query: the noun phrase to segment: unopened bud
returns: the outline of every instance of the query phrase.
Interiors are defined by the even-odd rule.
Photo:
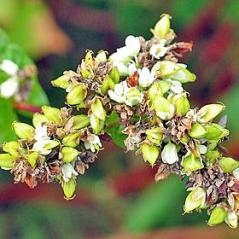
[[[54,87],[58,87],[63,89],[67,89],[70,85],[69,79],[70,81],[70,76],[68,75],[63,75],[61,76],[55,80],[51,81],[51,82]]]
[[[188,70],[186,68],[182,67],[181,69],[176,72],[172,75],[169,77],[173,80],[179,81],[180,82],[184,84],[184,83],[193,82],[196,80],[196,75],[192,73]]]
[[[164,163],[172,165],[170,164],[172,164],[178,161],[179,159],[177,152],[177,150],[176,145],[171,142],[168,142],[164,147],[161,154],[161,158]]]
[[[107,60],[106,52],[102,50],[100,51],[99,51],[95,58],[96,62],[101,63],[102,62],[106,62]]]
[[[219,161],[219,165],[223,172],[226,173],[232,173],[232,171],[239,167],[239,162],[233,159],[234,158],[226,157],[222,157]]]
[[[8,153],[14,157],[18,157],[19,155],[18,149],[20,148],[20,144],[16,141],[11,141],[9,142],[8,142],[4,144],[3,143],[3,147],[2,145],[4,151]]]
[[[202,123],[206,123],[214,119],[217,115],[221,113],[221,111],[225,109],[224,105],[220,104],[208,104],[210,105],[203,106],[197,113],[197,118],[198,122]]]
[[[110,77],[113,81],[113,82],[117,84],[118,82],[119,84],[120,79],[120,75],[119,70],[115,67],[113,68],[112,69],[109,75]]]
[[[190,105],[189,101],[186,96],[185,94],[179,94],[174,96],[173,96],[171,100],[171,101],[174,105],[176,109],[176,114],[179,116],[185,116],[186,114],[190,109]]]
[[[170,22],[171,16],[167,14],[163,14],[161,17],[161,18],[156,24],[153,30],[152,28],[151,31],[153,33],[154,37],[155,37],[159,39],[165,39],[168,34],[170,31]]]
[[[24,123],[16,122],[14,123],[13,124],[13,128],[16,134],[20,139],[31,140],[34,138],[34,134],[35,130],[32,126]]]
[[[225,217],[225,222],[232,228],[237,228],[238,222],[238,217],[235,212],[231,211],[229,213],[228,211],[226,218]]]
[[[99,118],[92,114],[90,117],[90,124],[92,128],[93,132],[93,133],[98,134],[104,129],[104,125],[105,121],[99,119]]]
[[[191,192],[188,195],[185,201],[184,210],[185,213],[188,213],[196,209],[198,209],[204,207],[206,199],[206,192],[203,188],[199,187],[195,188],[193,188]]]
[[[70,118],[71,121],[73,122],[72,129],[80,129],[84,128],[88,126],[90,122],[89,117],[87,115],[83,115],[83,114],[81,115],[77,115]]]
[[[133,106],[138,104],[142,102],[143,96],[143,94],[136,88],[132,88],[134,87],[130,88],[128,92],[127,91],[126,100],[126,104],[130,106]]]
[[[102,94],[106,94],[107,93],[109,89],[113,90],[115,86],[115,83],[112,79],[112,78],[107,75],[106,76],[103,81],[102,83],[101,90]]]
[[[43,106],[42,109],[42,111],[44,115],[48,120],[49,121],[57,124],[61,124],[62,122],[61,116],[61,112],[60,109],[53,107],[47,106]]]
[[[206,135],[205,133],[204,138],[210,140],[214,140],[218,141],[220,139],[229,135],[229,131],[218,124],[213,123],[211,124],[206,126]]]
[[[76,159],[77,155],[78,157],[79,151],[71,147],[63,147],[61,151],[63,159],[63,160],[65,163],[69,163]]]
[[[164,61],[160,61],[156,63],[153,67],[151,71],[157,77],[166,78],[170,77],[182,68],[179,64],[176,63],[171,61],[166,61],[166,60]]]
[[[227,215],[227,214],[226,210],[222,207],[217,207],[213,209],[210,216],[208,223],[209,226],[213,226],[218,224],[223,223]]]
[[[86,86],[82,84],[80,84],[71,89],[71,91],[67,94],[66,99],[68,104],[73,105],[81,104],[84,100],[86,96],[87,93]]]
[[[143,143],[140,148],[141,148],[142,155],[145,162],[149,162],[151,166],[155,166],[154,165],[158,158],[159,154],[159,148],[156,146],[151,145],[146,143]]]

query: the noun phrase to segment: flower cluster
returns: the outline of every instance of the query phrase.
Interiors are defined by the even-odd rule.
[[[184,209],[186,213],[196,210],[207,209],[210,216],[208,224],[213,225],[225,222],[234,229],[237,225],[239,213],[239,162],[229,157],[223,157],[220,144],[228,137],[229,132],[225,127],[225,117],[217,123],[212,121],[223,111],[224,107],[221,103],[206,105],[200,108],[191,108],[187,93],[182,86],[186,83],[195,82],[196,76],[188,70],[186,65],[179,62],[184,53],[191,51],[192,43],[174,42],[175,34],[170,25],[170,15],[164,14],[152,30],[153,36],[149,41],[141,37],[128,36],[125,41],[125,45],[109,56],[104,50],[95,55],[89,50],[76,71],[65,71],[63,75],[52,82],[53,86],[61,88],[67,92],[66,99],[67,107],[60,109],[46,106],[42,106],[42,113],[35,114],[33,118],[33,126],[17,122],[12,125],[20,140],[3,144],[4,153],[0,155],[0,167],[4,169],[10,169],[15,178],[15,182],[25,182],[29,187],[34,187],[40,182],[50,182],[55,181],[61,184],[66,198],[73,198],[75,190],[77,176],[84,173],[89,166],[97,157],[98,151],[102,149],[102,139],[107,130],[106,120],[113,113],[117,114],[123,128],[122,133],[127,136],[124,142],[127,152],[132,150],[142,155],[143,159],[153,167],[159,167],[155,177],[156,181],[164,179],[171,174],[176,174],[187,180],[186,188],[189,192],[185,202]]]

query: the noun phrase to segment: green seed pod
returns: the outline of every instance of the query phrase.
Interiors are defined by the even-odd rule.
[[[35,130],[32,126],[27,124],[18,122],[14,122],[13,124],[13,128],[17,136],[21,139],[29,140],[33,140],[34,136]]]
[[[170,22],[171,16],[167,14],[163,14],[161,17],[161,18],[156,24],[153,30],[152,28],[151,31],[153,33],[154,37],[158,38],[159,39],[165,39],[169,33],[170,31]]]
[[[159,154],[159,148],[155,146],[145,143],[143,143],[143,145],[142,143],[140,147],[142,154],[143,158],[145,162],[149,162],[152,167],[153,167],[158,158]]]
[[[9,142],[8,142],[4,144],[3,145],[3,150],[8,153],[14,157],[18,157],[19,155],[18,149],[20,148],[20,144],[16,141],[11,141]]]
[[[226,210],[222,207],[217,207],[213,209],[210,216],[208,223],[209,226],[214,226],[218,224],[223,223],[227,215],[227,214]]]
[[[0,168],[5,169],[3,170],[8,170],[12,169],[13,166],[16,158],[13,156],[9,154],[0,154]]]
[[[45,115],[39,113],[35,113],[33,116],[32,122],[34,126],[35,127],[36,127],[50,121],[48,119]]]
[[[164,60],[166,61],[160,61],[155,64],[152,69],[151,72],[154,72],[155,76],[160,77],[164,79],[165,78],[171,78],[171,76],[181,69],[183,67],[176,63],[171,61],[168,61]]]
[[[73,105],[81,104],[84,100],[87,94],[86,86],[84,84],[80,84],[71,89],[71,91],[67,94],[66,99],[68,104]]]
[[[71,147],[63,147],[61,151],[63,159],[63,160],[65,163],[69,163],[76,159],[76,158],[79,154],[79,151]]]
[[[205,139],[218,141],[219,140],[224,137],[228,136],[229,135],[229,131],[218,124],[213,123],[211,124],[206,126],[206,132],[204,136]]]
[[[206,123],[214,119],[217,115],[221,113],[221,111],[225,109],[224,105],[220,104],[208,104],[210,105],[203,106],[197,113],[197,118],[198,122],[202,123]]]
[[[204,207],[204,206],[206,199],[206,192],[203,188],[199,187],[195,188],[188,194],[188,195],[185,201],[184,208],[184,212],[187,213],[188,213],[196,209],[200,209],[200,208]]]
[[[109,75],[111,79],[112,79],[115,84],[116,82],[116,84],[120,82],[120,75],[119,70],[115,67],[113,68],[112,69]]]
[[[196,123],[193,124],[189,133],[189,136],[193,138],[200,139],[198,138],[203,138],[206,132],[205,128],[200,124],[196,122]]]
[[[215,162],[221,155],[221,153],[217,150],[208,150],[205,155],[207,160],[210,162],[208,163],[212,163],[211,164]]]
[[[80,141],[81,133],[79,132],[75,133],[72,133],[65,136],[62,141],[65,146],[71,147],[75,147],[79,145]]]
[[[69,121],[71,120],[73,122],[72,129],[81,129],[86,127],[90,124],[90,120],[88,116],[87,115],[83,115],[84,114],[80,115],[77,115],[70,118]]]
[[[29,164],[34,168],[37,162],[38,156],[39,158],[39,153],[37,152],[33,152],[29,154],[28,154],[26,158]]]
[[[61,123],[62,125],[61,113],[60,109],[53,107],[47,106],[43,106],[42,109],[42,111],[44,115],[48,120],[49,121],[60,125]],[[42,120],[43,120],[43,118],[39,119]]]
[[[103,120],[104,121],[106,116],[106,112],[100,99],[99,98],[95,98],[92,102],[91,106],[91,110],[94,115],[101,120]]]
[[[69,200],[73,198],[74,196],[74,195],[76,188],[76,180],[72,178],[67,182],[62,182],[62,187],[65,197],[65,199]]]
[[[219,161],[219,165],[223,172],[226,173],[232,173],[232,171],[239,167],[239,162],[233,159],[234,158],[226,157],[222,157]]]
[[[70,76],[68,75],[63,75],[61,76],[55,80],[51,81],[51,82],[54,87],[58,87],[63,89],[67,89],[70,85]]]
[[[97,134],[98,134],[104,129],[104,125],[105,121],[99,119],[99,118],[92,114],[90,117],[90,124],[94,133]]]
[[[106,76],[103,81],[102,83],[101,90],[102,94],[106,94],[110,88],[111,89],[113,90],[115,86],[115,84],[113,80],[107,75]]]
[[[197,170],[204,168],[204,166],[201,159],[197,157],[196,158],[194,154],[190,152],[190,153],[186,154],[188,155],[183,156],[181,164],[182,165],[185,172],[186,173],[190,173]]]
[[[158,145],[161,143],[163,137],[163,133],[161,128],[159,127],[155,127],[157,128],[153,128],[146,130],[147,139],[153,143],[153,144]]]
[[[182,67],[182,68],[170,76],[171,79],[174,80],[178,81],[184,84],[184,83],[193,82],[196,80],[196,75],[192,73],[188,70],[187,69]]]
[[[176,110],[176,114],[179,116],[185,116],[186,114],[190,109],[190,105],[189,101],[186,96],[186,94],[180,94],[173,96],[171,100],[170,100],[172,104],[174,104]]]

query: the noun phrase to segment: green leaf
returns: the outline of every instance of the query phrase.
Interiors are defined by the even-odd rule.
[[[124,142],[124,141],[127,137],[126,135],[122,133],[122,131],[124,128],[120,123],[118,114],[114,111],[110,115],[106,117],[105,125],[105,129],[106,133],[110,135],[114,143],[120,147],[125,147]]]
[[[17,120],[17,117],[12,105],[10,101],[2,98],[0,98],[0,143],[3,143],[4,141],[8,141],[16,139],[15,133],[14,132],[12,128],[12,123]]]

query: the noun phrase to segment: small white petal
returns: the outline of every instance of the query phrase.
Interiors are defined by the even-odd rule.
[[[16,78],[14,77],[12,78],[10,78],[2,83],[0,86],[0,94],[5,98],[9,98],[13,96],[17,93],[19,88],[19,84]]]
[[[232,174],[233,174],[233,176],[237,179],[239,179],[239,168],[238,168],[234,170]]]
[[[135,63],[134,62],[132,63],[128,66],[128,75],[133,75],[136,71],[137,73],[137,69]]]
[[[145,67],[144,66],[140,73],[139,78],[139,84],[140,86],[146,88],[144,87],[149,87],[152,83],[154,80],[154,78],[149,69]]]
[[[168,49],[168,48],[163,45],[165,44],[160,43],[158,44],[151,45],[153,46],[150,49],[150,54],[156,58],[157,59],[159,59],[165,55]]]
[[[184,90],[182,86],[181,82],[173,80],[168,79],[168,80],[171,84],[171,85],[170,89],[173,93],[178,94],[182,93]]]
[[[225,220],[226,223],[232,228],[236,228],[238,224],[238,217],[235,212],[231,211],[230,213],[229,211]]]
[[[163,162],[168,164],[172,164],[178,161],[179,159],[178,157],[176,145],[170,142],[166,145],[165,145],[163,150],[161,154],[161,158]]]
[[[42,140],[49,140],[50,138],[47,134],[47,126],[45,125],[38,125],[35,129],[35,137],[34,135],[35,140],[39,141]]]
[[[0,69],[2,70],[11,76],[15,75],[17,72],[19,68],[18,67],[15,63],[10,60],[5,59],[5,61],[4,59],[0,65]]]
[[[49,155],[47,154],[51,153],[52,150],[50,149],[46,149],[45,146],[52,140],[39,140],[41,141],[36,141],[33,146],[32,150],[38,152],[43,155]]]
[[[199,145],[199,150],[200,154],[206,154],[207,150],[207,147],[204,145]]]
[[[138,37],[135,37],[131,35],[129,36],[125,39],[125,45],[127,46],[130,53],[130,56],[135,56],[139,53],[140,49],[140,42]]]
[[[65,163],[62,167],[63,180],[66,182],[68,182],[73,176],[77,176],[78,174],[75,170],[73,166],[71,165],[73,164],[68,163],[66,165]]]
[[[86,149],[90,149],[93,153],[94,152],[98,151],[101,146],[102,148],[102,145],[100,139],[97,135],[91,135],[90,140],[86,140],[84,143]]]

